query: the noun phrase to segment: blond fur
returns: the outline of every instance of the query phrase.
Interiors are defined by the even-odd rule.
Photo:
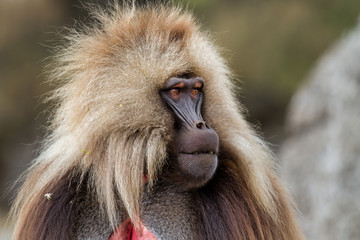
[[[148,173],[151,183],[157,179],[166,161],[167,155],[167,145],[173,137],[172,127],[174,119],[161,100],[158,92],[170,77],[189,72],[202,77],[205,82],[205,99],[203,105],[203,115],[209,125],[218,133],[220,140],[220,151],[230,153],[251,194],[260,208],[278,221],[278,210],[275,202],[278,196],[273,189],[271,177],[273,158],[266,145],[254,132],[242,116],[242,111],[235,99],[230,78],[231,74],[218,50],[211,42],[209,36],[200,30],[192,16],[178,8],[158,7],[139,8],[114,5],[109,12],[97,10],[94,14],[98,24],[81,32],[74,31],[69,37],[65,47],[59,50],[52,65],[51,79],[62,83],[51,98],[57,102],[57,109],[52,120],[51,131],[42,151],[26,174],[26,180],[19,193],[13,206],[16,222],[14,238],[18,239],[19,233],[29,217],[27,211],[37,205],[38,200],[51,184],[56,182],[73,168],[80,168],[85,173],[92,169],[89,183],[111,224],[116,225],[116,194],[120,196],[129,216],[133,222],[138,223],[140,195],[144,191],[143,176],[144,170]]]

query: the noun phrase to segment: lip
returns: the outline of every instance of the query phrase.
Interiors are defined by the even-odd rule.
[[[202,153],[198,154],[190,153],[179,153],[178,156],[179,169],[181,169],[186,176],[191,176],[196,178],[197,179],[204,179],[208,180],[214,173],[217,167],[218,161],[218,157],[216,154]]]
[[[217,155],[217,152],[212,150],[207,151],[201,150],[197,151],[196,151],[189,153],[183,152],[179,152],[179,154],[190,155]]]
[[[190,164],[195,164],[195,165],[199,164],[203,166],[207,165],[208,164],[212,165],[215,162],[217,162],[218,156],[216,153],[210,154],[209,152],[201,153],[197,153],[193,152],[195,153],[178,153],[178,157],[183,163]]]

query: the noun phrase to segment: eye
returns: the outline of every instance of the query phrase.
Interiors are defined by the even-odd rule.
[[[201,89],[195,88],[191,90],[191,94],[195,95],[199,94],[200,90]]]
[[[171,88],[173,89],[169,89],[171,90],[169,91],[171,95],[179,95],[180,93],[180,89],[178,88]]]

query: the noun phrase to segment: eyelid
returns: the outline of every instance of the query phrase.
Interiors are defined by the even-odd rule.
[[[194,84],[194,88],[201,90],[204,86],[204,83],[202,81],[198,81]]]

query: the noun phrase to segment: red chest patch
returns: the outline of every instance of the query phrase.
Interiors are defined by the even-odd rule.
[[[157,240],[155,236],[143,225],[140,226],[140,231],[137,232],[133,226],[130,220],[126,221],[117,228],[112,234],[109,239],[110,240]]]

